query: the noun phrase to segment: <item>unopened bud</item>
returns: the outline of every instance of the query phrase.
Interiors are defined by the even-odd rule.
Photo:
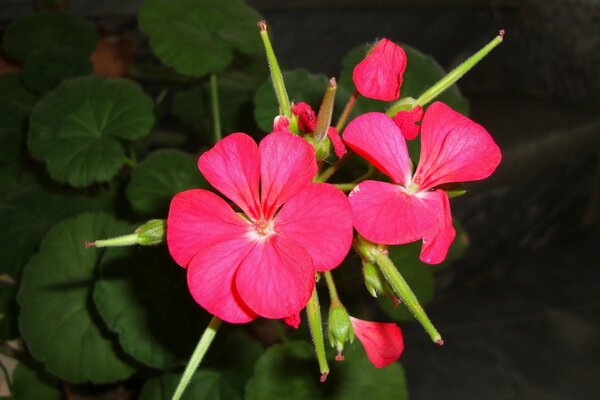
[[[328,331],[329,341],[332,347],[335,347],[338,351],[338,355],[335,359],[339,361],[344,359],[341,353],[344,347],[344,343],[348,341],[353,344],[354,338],[354,333],[349,315],[344,306],[338,303],[339,304],[332,304],[329,311],[329,322]]]
[[[279,115],[274,118],[273,127],[273,131],[282,131],[284,132],[289,131],[290,122],[289,118],[284,115]]]
[[[372,296],[376,298],[380,295],[393,297],[394,295],[392,290],[379,269],[375,264],[368,261],[363,261],[363,268],[362,272],[366,288]]]
[[[138,236],[138,244],[143,246],[147,246],[158,245],[164,241],[166,221],[161,219],[154,219],[145,223],[136,229],[135,232]]]

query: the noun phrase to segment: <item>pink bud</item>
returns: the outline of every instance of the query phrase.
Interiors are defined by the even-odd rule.
[[[310,106],[310,105],[304,102],[300,102],[293,105],[292,109],[292,113],[298,116],[298,125],[300,130],[306,133],[312,133],[315,129],[317,120],[316,115],[314,111]]]
[[[416,107],[411,110],[407,111],[400,111],[393,117],[394,121],[400,129],[403,135],[406,139],[411,140],[415,139],[418,134],[420,130],[420,126],[416,122],[420,122],[423,116],[423,111],[421,107],[417,105]]]
[[[279,131],[288,132],[290,123],[288,118],[283,115],[279,115],[274,118],[273,125],[273,130],[274,132]]]

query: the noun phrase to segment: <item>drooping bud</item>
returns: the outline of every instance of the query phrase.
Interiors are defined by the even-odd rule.
[[[375,264],[368,261],[363,260],[363,267],[362,271],[365,284],[366,288],[372,296],[376,298],[380,295],[394,297],[393,291],[392,290],[379,269]]]
[[[407,58],[403,49],[388,39],[384,38],[378,42],[361,62],[355,66],[353,73],[353,81],[359,93],[365,97],[385,101],[393,101],[399,98],[403,78],[403,74],[407,64]]]
[[[344,347],[344,343],[348,341],[353,344],[354,338],[354,333],[349,315],[344,306],[340,303],[332,303],[329,312],[329,318],[328,335],[331,346],[336,348],[338,352],[337,361],[343,361],[342,351]]]
[[[135,245],[150,246],[157,245],[163,242],[165,237],[165,220],[159,219],[155,219],[146,222],[135,230],[133,234],[124,235],[107,239],[97,240],[93,242],[85,242],[85,247],[118,247]]]

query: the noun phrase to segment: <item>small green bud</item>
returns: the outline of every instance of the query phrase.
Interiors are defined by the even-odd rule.
[[[322,140],[318,140],[313,137],[309,135],[305,135],[305,139],[314,147],[317,161],[325,160],[329,155],[331,146],[331,143],[328,137],[326,137]]]
[[[372,296],[376,298],[380,295],[387,295],[392,293],[387,282],[375,264],[367,261],[363,261],[363,268],[362,272],[366,288]]]
[[[333,303],[330,308],[329,313],[328,335],[330,344],[338,350],[338,355],[335,359],[339,361],[343,360],[341,353],[344,347],[344,343],[348,341],[353,344],[354,338],[354,334],[349,315],[343,305]]]
[[[135,232],[138,236],[138,241],[139,245],[146,246],[158,245],[164,241],[165,233],[165,229],[166,221],[161,219],[154,219],[145,223],[136,229]]]

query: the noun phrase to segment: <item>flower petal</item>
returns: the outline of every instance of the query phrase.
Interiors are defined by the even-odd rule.
[[[444,261],[448,252],[450,246],[456,235],[456,232],[452,225],[452,219],[449,202],[449,198],[445,192],[441,190],[437,190],[433,192],[429,192],[429,196],[438,196],[442,204],[442,208],[444,215],[440,225],[438,231],[424,237],[420,257],[421,261],[430,264],[438,264]]]
[[[253,248],[256,244],[244,236],[217,243],[204,249],[190,263],[187,276],[189,289],[195,301],[212,314],[227,322],[234,323],[243,323],[251,321],[257,316],[241,299],[235,287],[234,279],[240,263]]]
[[[259,196],[260,160],[258,147],[251,137],[243,133],[234,133],[221,140],[210,150],[201,155],[198,162],[198,167],[208,182],[216,189],[235,203],[249,216],[254,219],[260,219]]]
[[[236,214],[233,210],[224,200],[215,194],[206,190],[195,189],[179,193],[172,199],[167,220],[167,244],[172,257],[180,266],[187,267],[194,256],[203,249],[217,242],[225,241],[245,234],[248,230],[250,224]]]
[[[420,126],[416,122],[420,122],[423,116],[423,111],[421,107],[417,105],[416,107],[411,110],[407,111],[400,111],[393,117],[394,121],[398,126],[407,140],[412,140],[416,138],[420,130]]]
[[[236,286],[242,300],[257,314],[266,318],[279,319],[287,317],[298,312],[305,307],[312,293],[315,283],[315,271],[310,256],[300,245],[289,239],[276,234],[272,234],[264,239],[258,239],[257,244],[240,265],[236,278]]]
[[[327,133],[328,136],[333,146],[335,154],[338,158],[342,158],[346,154],[347,150],[337,130],[333,127],[329,127]]]
[[[421,127],[421,150],[420,161],[414,179],[422,191],[444,183],[473,181],[486,178],[493,173],[500,162],[501,156],[500,150],[485,128],[453,110],[442,102],[435,102],[426,110]]]
[[[266,136],[259,144],[259,148],[261,163],[261,196],[264,215],[266,219],[270,219],[281,205],[288,199],[307,187],[311,182],[317,171],[317,166],[313,147],[301,137],[289,133],[275,132]]]
[[[314,111],[310,106],[310,105],[304,102],[297,102],[292,107],[292,113],[298,116],[298,126],[300,130],[306,133],[312,133],[315,129],[317,120],[316,115]]]
[[[352,211],[345,195],[331,184],[320,183],[312,184],[305,190],[293,197],[284,204],[275,218],[274,229],[278,234],[290,238],[301,245],[310,255],[317,271],[323,271],[330,270],[336,267],[343,261],[351,246],[353,229],[352,224]]]
[[[352,149],[388,176],[396,183],[406,183],[410,181],[410,160],[404,136],[392,119],[383,113],[372,112],[361,115],[349,123],[343,134],[343,138],[346,143]]]
[[[358,91],[365,97],[386,101],[392,101],[399,98],[403,75],[407,63],[407,59],[404,50],[391,41],[385,38],[380,41],[360,63],[356,65],[353,71],[353,80]]]
[[[430,237],[439,231],[438,227],[443,223],[444,219],[443,203],[438,195],[433,192],[407,194],[403,187],[388,183],[368,180],[361,183],[350,193],[349,200],[353,213],[354,225],[358,232],[368,240],[377,243],[393,245],[409,243],[426,237]]]
[[[402,332],[396,324],[392,323],[382,323],[366,321],[350,317],[351,322],[356,336],[362,344],[365,349],[368,358],[376,368],[382,368],[396,361],[402,354],[404,347]]]
[[[289,326],[295,329],[298,329],[299,325],[300,325],[301,321],[300,313],[298,312],[284,318],[284,322]]]

